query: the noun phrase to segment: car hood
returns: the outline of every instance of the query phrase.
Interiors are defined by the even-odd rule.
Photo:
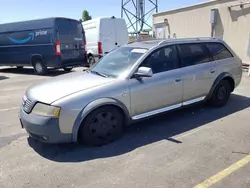
[[[32,100],[38,101],[44,103],[50,104],[59,99],[69,95],[83,90],[92,88],[101,85],[111,82],[115,80],[114,78],[107,78],[87,72],[74,72],[76,73],[71,73],[64,75],[55,77],[47,80],[47,81],[36,84],[29,88],[26,93],[27,97],[31,99]]]

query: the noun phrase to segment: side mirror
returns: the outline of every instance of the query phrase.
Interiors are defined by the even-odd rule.
[[[140,67],[136,73],[134,73],[134,77],[137,78],[148,77],[152,77],[153,75],[152,69],[148,67]]]

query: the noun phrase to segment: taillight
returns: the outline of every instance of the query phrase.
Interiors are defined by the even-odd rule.
[[[84,42],[84,49],[85,49],[84,53],[87,54],[86,47],[87,44],[85,40]]]
[[[60,42],[58,41],[56,41],[55,46],[56,55],[59,56],[61,55],[60,44]]]
[[[101,55],[103,53],[102,48],[102,43],[100,42],[98,42],[98,54]]]

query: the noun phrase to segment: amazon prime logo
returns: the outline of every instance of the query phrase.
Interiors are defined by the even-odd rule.
[[[7,38],[13,43],[16,44],[25,44],[29,42],[34,40],[34,38],[39,36],[48,35],[48,31],[46,30],[41,30],[34,32],[30,32],[26,38],[21,39],[17,39],[10,37]]]
[[[48,33],[48,31],[46,30],[41,30],[36,32],[36,36],[47,35]]]
[[[23,39],[13,39],[15,38],[8,37],[10,41],[11,41],[15,44],[24,44],[30,41],[34,40],[34,32],[32,32],[27,35],[29,36]]]

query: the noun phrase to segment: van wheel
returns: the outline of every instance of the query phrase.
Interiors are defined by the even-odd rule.
[[[84,121],[79,130],[79,141],[81,144],[85,144],[95,146],[99,146],[107,144],[116,140],[122,136],[123,130],[123,116],[120,111],[113,107],[107,106],[102,107],[98,108],[89,114]]]
[[[15,68],[20,69],[24,68],[22,67],[24,66],[18,66]]]
[[[91,54],[88,58],[88,62],[90,67],[95,64],[95,60],[93,56]]]
[[[69,72],[72,71],[73,68],[69,68],[65,67],[67,68],[63,68],[65,72]]]
[[[47,68],[46,68],[41,60],[35,60],[33,64],[34,69],[36,74],[41,75],[43,75],[47,72]]]
[[[231,87],[230,83],[227,80],[223,80],[219,82],[219,83],[216,87],[214,91],[210,100],[209,99],[209,104],[210,104],[215,107],[220,107],[224,106],[227,102],[230,96],[231,92]]]

